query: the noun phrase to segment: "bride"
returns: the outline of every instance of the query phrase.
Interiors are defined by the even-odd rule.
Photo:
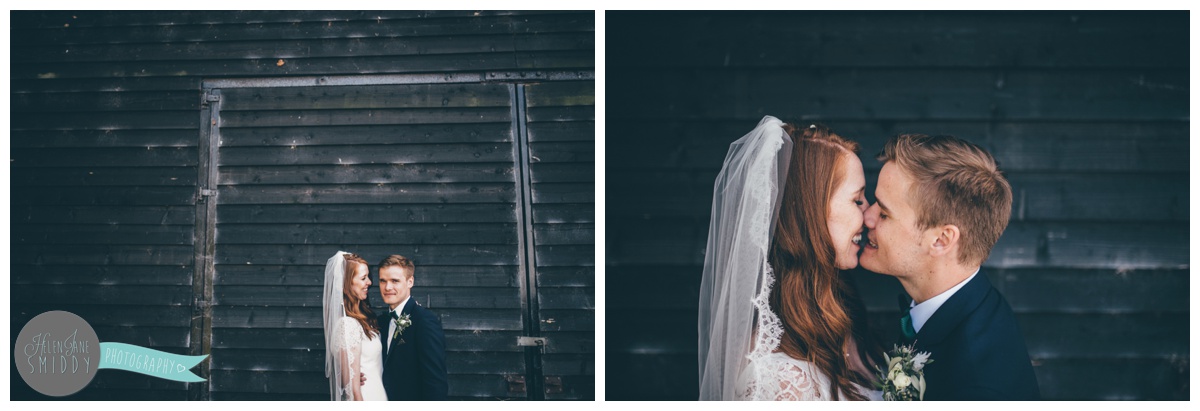
[[[323,312],[326,355],[326,375],[329,379],[332,401],[388,400],[382,383],[382,350],[375,318],[367,303],[367,292],[370,285],[369,267],[366,261],[357,255],[340,251],[326,262],[323,299]],[[360,374],[366,378],[365,383],[360,383]]]
[[[865,309],[854,286],[842,272],[858,266],[859,241],[864,238],[862,213],[866,209],[865,180],[856,144],[819,125],[794,126],[767,115],[751,132],[732,144],[716,182],[700,297],[699,328],[700,400],[798,400],[879,399],[879,392],[868,388],[874,385],[873,368],[882,361],[883,351],[867,331]]]

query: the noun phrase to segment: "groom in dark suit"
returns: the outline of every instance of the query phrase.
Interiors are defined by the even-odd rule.
[[[1012,200],[1011,187],[999,170],[993,157],[980,147],[952,136],[899,135],[889,140],[877,160],[884,163],[878,179],[875,202],[863,216],[868,232],[860,262],[866,270],[897,277],[911,300],[904,308],[909,312],[899,321],[904,344],[913,343],[917,352],[929,352],[933,362],[924,368],[927,400],[1038,400],[1039,390],[1029,356],[1010,305],[979,270],[1008,223]]]
[[[411,289],[414,283],[415,268],[411,261],[399,255],[390,255],[379,264],[380,289],[383,299],[389,306],[389,311],[378,318],[383,354],[383,384],[389,400],[446,400],[448,388],[445,361],[445,350],[444,335],[441,323],[437,316],[411,299]]]

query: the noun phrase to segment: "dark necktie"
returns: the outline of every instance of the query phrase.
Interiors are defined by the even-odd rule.
[[[916,331],[913,325],[912,318],[910,313],[912,300],[906,295],[902,293],[903,294],[898,295],[898,303],[900,310],[906,314],[900,319],[901,331],[901,335],[905,342],[912,342],[916,335]]]

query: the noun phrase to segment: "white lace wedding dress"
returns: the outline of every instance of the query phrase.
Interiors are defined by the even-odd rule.
[[[361,386],[362,399],[366,401],[387,401],[387,395],[382,383],[382,346],[379,340],[380,335],[372,333],[369,337],[358,321],[350,317],[343,317],[339,325],[341,342],[335,349],[344,350],[351,369],[357,366],[359,372],[365,375],[366,379],[365,384]],[[346,401],[352,399],[352,386],[346,385],[341,388],[340,393]],[[351,371],[350,385],[360,383],[358,373]]]
[[[795,359],[781,352],[774,352],[756,361],[751,362],[740,375],[737,384],[737,400],[811,401],[832,400],[832,382],[821,372],[809,362]],[[871,401],[882,401],[882,392],[855,385],[859,392]],[[842,393],[838,399],[846,400],[846,396]],[[768,377],[761,379],[755,375],[763,375]]]

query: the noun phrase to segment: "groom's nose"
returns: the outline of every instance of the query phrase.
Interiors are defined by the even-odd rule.
[[[872,204],[864,213],[864,224],[870,229],[874,229],[876,225],[879,213],[879,208],[877,204]]]

